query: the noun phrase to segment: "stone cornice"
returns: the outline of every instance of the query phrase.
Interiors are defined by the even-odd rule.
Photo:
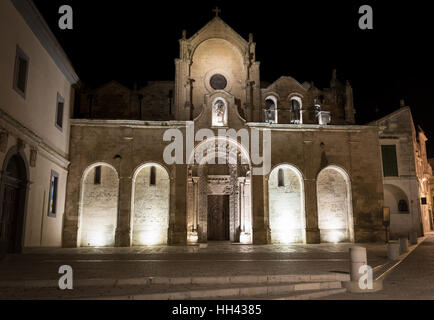
[[[126,127],[147,129],[164,128],[168,129],[171,128],[186,128],[190,121],[154,121],[132,120],[101,120],[79,119],[70,119],[71,126],[80,126],[103,127]]]
[[[368,125],[327,125],[305,124],[280,124],[258,123],[254,123],[250,122],[245,125],[251,128],[266,129],[273,131],[349,131],[356,132],[354,131],[374,130],[378,130],[378,126]]]
[[[132,120],[102,120],[80,119],[70,119],[71,126],[107,127],[124,127],[148,129],[165,128],[185,128],[189,124],[195,123],[192,121],[154,121]],[[378,130],[378,126],[368,125],[327,125],[305,124],[280,124],[258,123],[249,122],[244,125],[250,128],[264,129],[272,131],[316,131],[314,132],[323,131],[346,131],[355,132],[369,130]]]
[[[7,131],[14,135],[20,138],[27,144],[32,147],[36,147],[38,151],[40,151],[41,155],[50,160],[54,162],[66,170],[67,170],[70,163],[68,159],[68,155],[63,153],[55,148],[45,141],[30,129],[24,126],[19,122],[2,110],[0,108],[0,127],[2,127]]]

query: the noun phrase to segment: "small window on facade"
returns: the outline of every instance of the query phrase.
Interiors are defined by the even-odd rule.
[[[270,123],[277,123],[277,111],[276,102],[272,97],[271,99],[270,97],[265,100],[265,122]]]
[[[279,169],[278,172],[278,187],[284,187],[284,174],[283,169]]]
[[[302,103],[300,98],[298,97],[292,97],[290,101],[290,105],[291,123],[294,124],[298,124],[302,123],[301,114]]]
[[[421,200],[421,204],[423,205],[427,205],[427,198],[426,197],[422,197]]]
[[[59,174],[52,170],[51,175],[50,182],[49,203],[49,207],[48,216],[52,217],[56,217],[57,209],[57,202],[58,188],[58,184]]]
[[[394,176],[398,176],[398,168],[397,163],[396,146],[394,145],[382,145],[381,147],[382,155],[383,171],[384,177]]]
[[[150,170],[150,185],[156,185],[156,169],[153,165]]]
[[[29,63],[29,59],[19,47],[17,47],[16,57],[15,59],[14,80],[13,87],[15,91],[19,93],[21,96],[25,98],[27,84],[27,80]]]
[[[210,79],[210,86],[215,90],[222,90],[226,88],[227,86],[227,81],[225,77],[223,75],[219,74],[214,74]]]
[[[101,183],[101,166],[97,166],[98,167],[95,167],[94,184],[96,185],[100,185]]]
[[[63,125],[64,104],[64,100],[62,96],[59,93],[57,96],[56,115],[56,122],[55,124],[58,129],[62,131]]]
[[[408,205],[406,200],[402,199],[400,201],[399,199],[398,206],[398,210],[401,212],[406,212],[410,211],[408,209]]]

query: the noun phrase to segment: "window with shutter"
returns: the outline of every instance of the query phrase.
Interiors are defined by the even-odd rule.
[[[18,47],[17,48],[15,62],[14,77],[14,81],[13,86],[14,90],[18,93],[24,98],[26,93],[27,81],[29,65],[29,59],[23,51]]]
[[[63,125],[64,105],[64,99],[59,93],[57,96],[56,116],[56,122],[55,124],[57,128],[61,131],[62,131]]]

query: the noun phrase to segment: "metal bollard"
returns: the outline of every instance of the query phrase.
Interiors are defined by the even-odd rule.
[[[389,259],[393,261],[399,260],[400,250],[400,245],[398,241],[389,241],[387,244],[388,255],[388,259]]]
[[[366,248],[358,246],[355,246],[350,248],[350,265],[351,263],[350,270],[350,277],[351,281],[358,282],[360,278],[363,274],[360,274],[359,271],[360,267],[364,265],[367,265],[367,255]]]
[[[410,231],[410,244],[413,245],[417,244],[418,242],[417,232],[416,231],[412,231],[411,233]]]
[[[408,238],[406,237],[401,237],[399,238],[400,246],[400,251],[401,255],[403,253],[407,253],[408,251]]]

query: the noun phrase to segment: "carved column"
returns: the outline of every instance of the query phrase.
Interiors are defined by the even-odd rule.
[[[246,177],[239,177],[239,200],[240,206],[239,204],[240,211],[239,216],[240,214],[240,234],[239,241],[242,243],[252,243],[252,233],[251,235],[252,230],[250,212],[250,204],[249,181]]]
[[[194,194],[194,202],[193,221],[193,230],[196,234],[197,237],[197,234],[199,217],[199,177],[195,177],[193,178]]]
[[[198,174],[199,178],[198,183],[198,200],[197,213],[198,225],[197,230],[199,239],[197,240],[201,243],[207,243],[207,203],[208,187],[207,168],[206,166],[200,165],[198,168]]]
[[[245,233],[249,235],[250,241],[251,243],[252,239],[252,222],[251,201],[252,196],[251,191],[251,181],[250,177],[247,177],[244,184],[244,202],[243,200],[244,205],[245,221],[244,219],[245,225]]]
[[[188,182],[188,211],[187,220],[188,218],[187,225],[188,228],[187,233],[187,241],[190,243],[197,243],[198,239],[198,231],[197,233],[198,225],[198,187],[199,177],[189,177]]]
[[[240,224],[240,229],[241,233],[245,232],[245,205],[244,200],[245,202],[244,193],[244,187],[245,179],[244,177],[240,177],[238,178],[239,190],[239,207],[238,205],[239,210]]]
[[[260,70],[259,72],[260,63],[256,60],[252,65],[250,69],[250,77],[253,82],[252,85],[252,99],[251,104],[253,108],[253,117],[252,121],[256,122],[260,122],[262,118],[262,104],[261,100],[260,79]]]
[[[192,94],[193,80],[190,78],[188,76],[185,85],[185,90],[186,90],[185,94],[186,98],[185,107],[184,113],[185,111],[185,120],[191,120],[192,118]]]
[[[189,112],[187,118],[186,116],[187,114],[185,110],[186,105],[191,103],[190,98],[189,68],[189,64],[188,60],[184,59],[176,59],[175,62],[176,71],[175,82],[175,94],[174,98],[175,102],[175,118],[179,120],[189,120]]]

